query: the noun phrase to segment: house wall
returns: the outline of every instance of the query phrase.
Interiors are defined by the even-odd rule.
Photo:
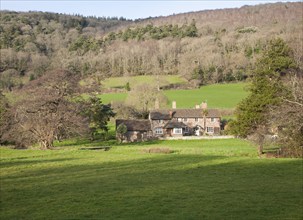
[[[204,128],[204,119],[199,117],[197,122],[195,118],[187,118],[186,122],[185,120],[184,122],[184,118],[174,118],[173,120],[177,121],[182,122],[188,126],[188,127],[192,128],[198,126]],[[211,121],[211,118],[206,118],[206,124],[205,122],[206,127],[213,127],[215,131],[214,133],[219,133],[220,133],[220,118],[218,117],[216,118],[214,118],[214,122]],[[190,128],[190,133],[193,134],[193,130],[191,129]],[[218,132],[218,128],[219,128],[219,132]]]
[[[146,141],[152,139],[152,134],[149,130],[149,132],[145,131],[129,131],[124,135],[125,137],[125,141],[129,142],[133,142]]]
[[[204,120],[202,116],[200,119],[199,117],[197,122],[195,118],[187,118],[186,122],[185,120],[184,122],[184,118],[173,118],[172,121],[177,121],[182,122],[188,126],[189,127],[189,131],[187,134],[183,133],[183,135],[195,135],[193,128],[197,126],[204,128]],[[173,134],[173,132],[167,129],[163,129],[163,134],[157,134],[155,133],[155,129],[159,127],[159,128],[163,128],[170,120],[151,120],[151,122],[152,132],[155,137],[159,137],[176,136],[181,136],[178,134]],[[214,118],[214,122],[211,121],[211,118],[206,118],[206,127],[212,127],[214,128],[214,132],[209,132],[209,134],[219,134],[220,132],[220,118],[218,117],[216,118]]]
[[[167,133],[166,129],[163,129],[163,134],[156,134],[155,131],[156,128],[162,128],[166,125],[165,124],[169,122],[169,120],[151,120],[151,122],[152,134],[156,137],[161,137],[168,136],[171,134]]]

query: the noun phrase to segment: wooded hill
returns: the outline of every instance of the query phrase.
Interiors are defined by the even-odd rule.
[[[303,2],[279,3],[254,6],[245,6],[239,9],[212,10],[180,14],[164,17],[151,18],[133,21],[122,18],[102,18],[65,15],[61,14],[37,12],[20,13],[7,11],[1,11],[0,24],[0,45],[1,49],[0,78],[0,89],[9,90],[15,89],[45,74],[48,70],[65,69],[79,73],[85,79],[102,84],[103,79],[114,76],[157,75],[183,75],[193,86],[229,81],[239,81],[244,80],[248,77],[260,54],[267,46],[267,42],[273,38],[282,38],[293,49],[295,59],[298,65],[302,68],[302,27],[303,23],[302,16]]]

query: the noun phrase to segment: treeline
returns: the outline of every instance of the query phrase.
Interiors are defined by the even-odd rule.
[[[198,35],[198,30],[196,26],[194,19],[190,25],[183,24],[180,28],[177,24],[173,25],[172,24],[159,26],[158,27],[151,24],[141,27],[138,26],[134,28],[128,28],[124,31],[121,31],[121,29],[118,33],[112,32],[111,32],[107,35],[106,39],[111,40],[121,39],[124,41],[126,41],[130,39],[135,39],[139,41],[142,40],[149,39],[153,39],[158,40],[169,37],[176,38],[193,37],[197,37]]]
[[[292,48],[297,65],[302,67],[302,47],[297,46],[302,43],[301,28],[302,24],[301,13],[302,2],[284,3],[270,4],[232,9],[196,12],[158,18],[152,18],[139,21],[131,21],[120,18],[101,18],[64,15],[60,14],[36,12],[21,13],[1,11],[0,24],[0,50],[1,54],[0,67],[0,89],[11,90],[18,88],[54,69],[65,69],[79,74],[86,81],[102,84],[104,78],[115,76],[156,75],[178,74],[186,78],[191,86],[198,86],[206,84],[244,80],[250,76],[260,55],[268,46],[268,42],[273,36],[282,38]]]
[[[143,41],[149,39],[159,40],[165,38],[171,37],[172,38],[179,38],[179,39],[187,37],[198,37],[198,31],[196,27],[194,20],[190,25],[183,25],[180,27],[177,25],[165,25],[157,27],[151,24],[141,27],[138,26],[134,28],[128,28],[124,31],[115,32],[111,32],[102,39],[97,39],[90,36],[81,36],[69,45],[69,51],[77,51],[78,54],[83,55],[89,51],[95,52],[103,48],[112,43],[116,40],[121,40],[125,41],[132,40]]]

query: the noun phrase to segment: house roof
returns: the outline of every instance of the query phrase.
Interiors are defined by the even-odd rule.
[[[150,131],[151,129],[151,125],[149,120],[127,120],[117,119],[116,122],[116,127],[118,127],[122,123],[126,125],[128,131]]]
[[[170,128],[168,129],[177,128],[183,128],[187,127],[183,122],[171,121],[167,123],[164,127],[165,128]]]
[[[151,119],[156,120],[170,120],[170,112],[172,112],[172,117],[175,118],[202,118],[203,116],[203,109],[172,109],[168,110],[155,110],[150,113],[150,115]],[[207,109],[207,113],[206,117],[220,117],[220,113],[218,109]]]
[[[170,120],[171,118],[169,111],[165,110],[154,110],[156,111],[151,111],[150,114],[150,118],[156,120]]]

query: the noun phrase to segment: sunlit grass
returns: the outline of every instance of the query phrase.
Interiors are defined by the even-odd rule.
[[[158,80],[159,80],[159,86],[163,86],[171,84],[181,84],[186,82],[186,80],[181,77],[177,75],[164,75],[162,76],[142,76],[122,77],[112,77],[105,80],[102,83],[105,88],[124,88],[127,82],[128,83],[129,83],[131,88],[133,88],[138,85],[143,84],[152,84],[156,85]]]
[[[104,142],[100,141],[91,142],[84,139],[77,139],[57,143],[57,150],[48,151],[36,150],[16,150],[0,148],[1,158],[1,219],[302,219],[302,159],[261,159],[256,155],[256,147],[245,141],[235,139],[223,140],[163,141],[158,141],[119,145],[113,140]],[[150,148],[168,148],[172,150],[172,154],[148,153],[143,150]],[[80,150],[92,146],[111,146],[110,151],[94,150]]]
[[[168,97],[169,102],[167,106],[170,109],[172,100],[177,102],[177,108],[193,108],[197,104],[201,104],[202,101],[207,101],[209,108],[231,109],[235,108],[238,103],[249,94],[245,91],[246,83],[232,83],[230,84],[219,84],[204,86],[199,89],[187,90],[167,90],[163,93]],[[128,93],[111,93],[100,95],[104,103],[109,103],[112,101],[119,101],[123,102],[127,97]]]
[[[169,90],[165,91],[165,94],[168,98],[170,102],[175,101],[177,102],[177,108],[193,108],[197,104],[201,104],[202,101],[206,101],[209,107],[214,108],[235,108],[238,103],[244,98],[246,97],[248,93],[245,89],[246,83],[233,83],[229,84],[216,84],[212,85],[204,86],[198,89],[190,90]]]

